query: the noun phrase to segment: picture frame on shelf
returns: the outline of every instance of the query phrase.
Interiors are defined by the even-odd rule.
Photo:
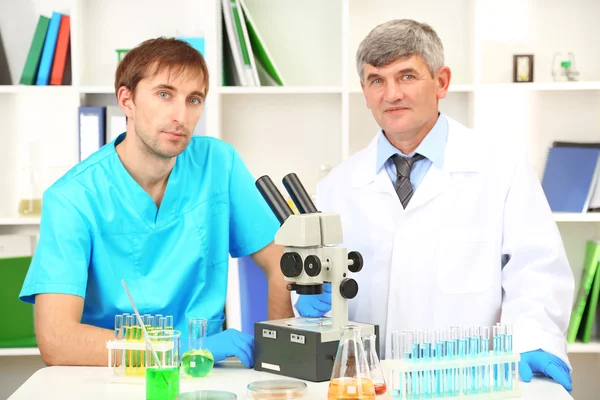
[[[533,82],[534,78],[534,56],[531,54],[518,54],[513,56],[513,82],[516,83],[529,82]]]

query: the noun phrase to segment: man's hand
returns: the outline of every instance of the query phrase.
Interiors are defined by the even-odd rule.
[[[331,296],[331,283],[324,283],[324,293],[317,295],[300,295],[295,306],[300,315],[304,317],[321,317],[331,310],[332,297]]]
[[[243,365],[249,368],[253,367],[254,363],[254,340],[253,336],[247,334],[234,329],[229,329],[211,336],[207,337],[204,341],[205,346],[213,355],[215,363],[223,360],[229,357],[236,357],[241,361]]]
[[[551,378],[564,387],[568,392],[572,392],[572,381],[569,369],[561,359],[553,355],[540,350],[536,350],[534,351],[526,352],[521,354],[521,359],[519,363],[519,373],[523,382],[530,382],[534,373],[539,373]]]

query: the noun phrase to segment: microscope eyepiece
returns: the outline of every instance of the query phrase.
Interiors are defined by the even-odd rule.
[[[295,173],[290,173],[284,177],[282,181],[284,186],[297,208],[300,214],[310,213],[314,213],[318,212],[315,206],[307,192],[304,187]]]
[[[258,179],[255,184],[261,194],[281,224],[283,224],[287,218],[293,214],[293,212],[285,200],[268,175],[264,175]]]

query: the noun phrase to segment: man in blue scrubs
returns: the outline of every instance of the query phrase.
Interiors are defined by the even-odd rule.
[[[187,336],[187,318],[206,318],[209,322],[205,344],[218,361],[231,356],[237,357],[248,367],[253,366],[253,337],[233,329],[222,330],[227,287],[228,258],[250,255],[267,275],[269,300],[268,319],[292,317],[291,300],[278,264],[284,249],[271,243],[279,224],[256,188],[254,179],[233,147],[217,139],[191,135],[201,115],[208,88],[208,71],[202,55],[185,42],[172,39],[159,38],[146,41],[128,53],[116,70],[115,88],[119,105],[127,117],[127,131],[73,168],[44,193],[39,242],[20,295],[23,301],[35,303],[36,334],[43,359],[47,365],[107,365],[106,341],[114,337],[114,315],[133,311],[120,280],[125,280],[141,314],[173,315],[175,328]],[[183,339],[182,350],[188,345]]]

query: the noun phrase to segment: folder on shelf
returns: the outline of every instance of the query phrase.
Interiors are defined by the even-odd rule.
[[[600,143],[596,142],[570,142],[560,141],[557,141],[553,142],[553,147],[571,147],[596,148],[600,148]]]
[[[60,25],[62,17],[62,14],[54,11],[50,20],[46,37],[41,58],[37,76],[36,85],[48,85],[50,77],[52,65],[53,64]]]
[[[596,272],[594,276],[592,285],[582,318],[578,336],[582,343],[589,343],[592,335],[596,333],[595,325],[597,308],[600,292],[600,265],[596,268]]]
[[[578,333],[586,305],[595,276],[598,269],[598,265],[600,260],[600,241],[588,241],[586,244],[586,251],[581,279],[577,295],[574,301],[571,316],[567,333],[567,343],[574,343]]]
[[[106,129],[106,143],[110,143],[115,139],[122,133],[126,132],[126,117],[125,115],[119,106],[111,105],[106,106],[106,119],[105,123]]]
[[[64,78],[65,76],[66,65],[68,61],[70,61],[68,56],[70,51],[69,47],[70,37],[70,16],[66,15],[62,15],[59,28],[54,59],[51,70],[50,81],[50,85],[61,85],[66,83]]]
[[[12,85],[12,81],[6,53],[3,44],[1,32],[0,33],[0,85]]]
[[[99,149],[105,144],[105,117],[106,111],[105,107],[80,106],[79,109],[79,161],[82,161]]]
[[[36,80],[38,73],[40,62],[49,25],[50,19],[42,15],[40,15],[33,37],[23,71],[20,79],[20,83],[26,85],[35,85]]]
[[[592,209],[600,199],[593,199],[600,173],[600,148],[588,147],[562,147],[550,147],[542,180],[542,187],[553,212],[587,212],[591,205]]]
[[[225,28],[224,32],[224,50],[230,52],[228,60],[232,59],[235,73],[233,77],[233,82],[238,85],[243,86],[258,86],[260,85],[253,52],[250,43],[246,25],[239,2],[239,0],[222,0],[222,8]],[[229,46],[225,46],[226,42]]]
[[[248,31],[251,48],[253,52],[256,66],[261,86],[284,86],[285,82],[270,53],[244,1],[245,0],[238,0],[241,6]]]
[[[34,314],[33,305],[19,300],[19,294],[32,259],[34,242],[33,237],[28,235],[0,235],[0,287],[0,312],[3,320],[2,329],[0,329],[0,348],[27,347],[36,347],[37,345],[34,327]]]

